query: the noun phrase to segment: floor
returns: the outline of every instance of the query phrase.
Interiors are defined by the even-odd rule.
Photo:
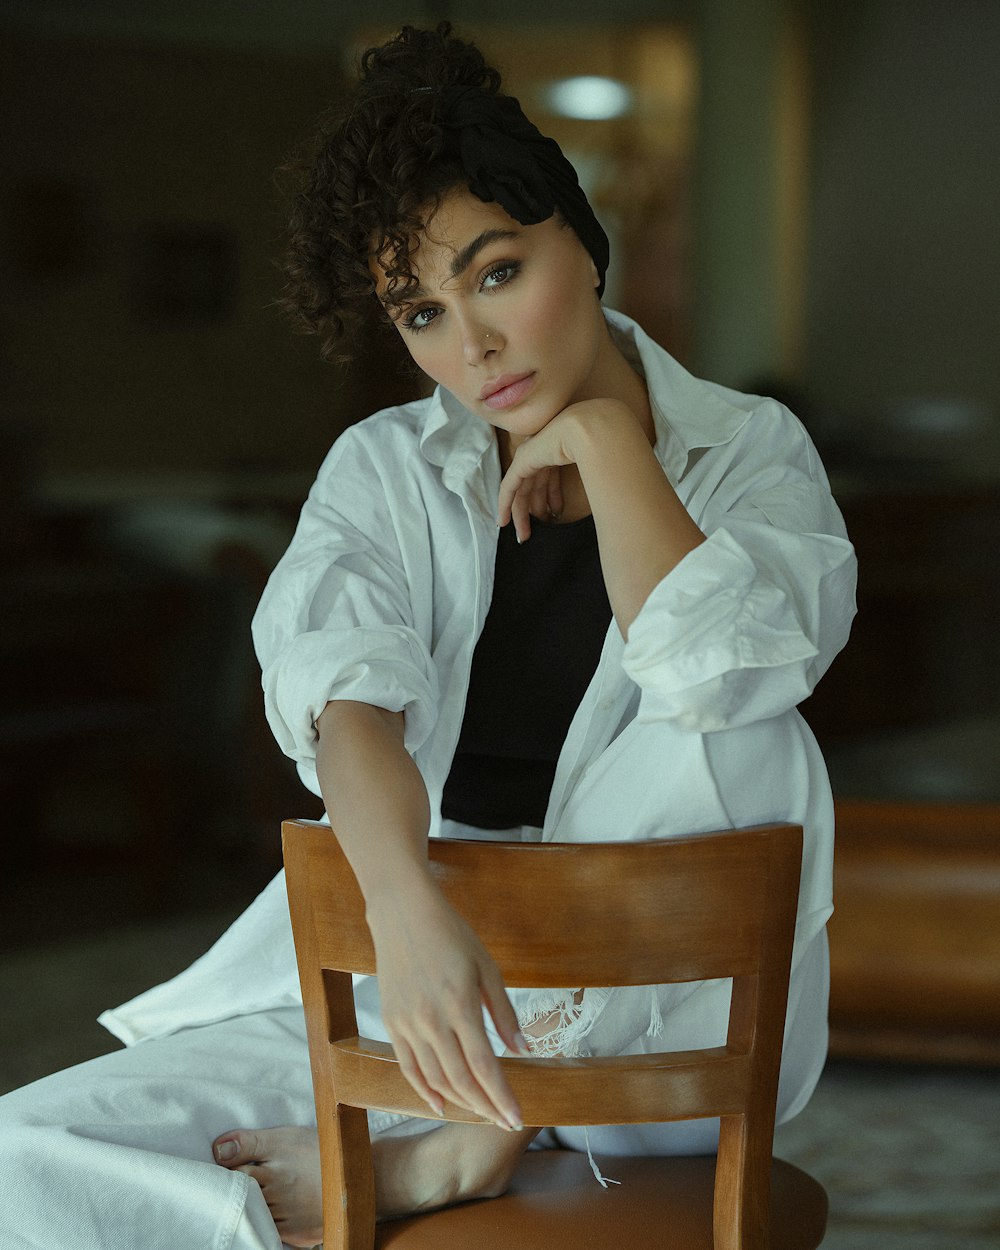
[[[795,1120],[777,1130],[775,1153],[804,1167],[824,1184],[830,1197],[830,1223],[823,1250],[981,1250],[996,1250],[1000,1243],[1000,1076],[995,1071],[930,1069],[830,1061],[809,1106]]]
[[[824,1183],[830,1195],[831,1215],[825,1250],[996,1250],[1000,1243],[1000,1075],[996,1071],[916,1068],[830,1061],[809,1108],[777,1133],[776,1153],[802,1165]],[[242,866],[223,874],[207,873],[184,892],[179,913],[163,914],[103,874],[92,879],[21,878],[0,918],[0,1000],[7,1006],[0,1018],[0,1092],[114,1048],[117,1044],[93,1021],[98,1012],[181,970],[219,935],[260,885],[261,866]]]

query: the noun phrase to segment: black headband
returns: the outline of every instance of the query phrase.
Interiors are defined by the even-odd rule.
[[[576,172],[555,141],[542,135],[523,113],[516,98],[492,94],[470,87],[441,87],[434,92],[442,104],[437,119],[445,131],[448,150],[458,157],[469,178],[470,189],[483,202],[496,202],[513,218],[525,226],[548,220],[557,208],[592,258],[600,277],[598,296],[603,294],[610,252],[608,239],[578,181]]]

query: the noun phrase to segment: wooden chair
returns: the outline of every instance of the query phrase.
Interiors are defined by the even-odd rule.
[[[432,871],[452,905],[467,918],[496,960],[507,984],[521,987],[648,984],[734,977],[727,1045],[702,1050],[612,1058],[500,1060],[529,1126],[633,1123],[721,1116],[719,1157],[613,1158],[605,1167],[621,1186],[599,1187],[584,1154],[561,1150],[527,1152],[507,1195],[376,1225],[367,1106],[429,1118],[429,1111],[401,1074],[389,1045],[358,1037],[349,972],[373,973],[375,961],[360,891],[330,828],[297,820],[283,825],[284,858],[314,1079],[323,1175],[325,1250],[466,1250],[604,1250],[611,1247],[711,1250],[814,1250],[826,1231],[826,1192],[813,1178],[770,1155],[801,856],[801,829],[783,826],[643,842],[584,844],[527,844],[431,840]],[[446,1119],[475,1122],[479,1117],[448,1105]]]

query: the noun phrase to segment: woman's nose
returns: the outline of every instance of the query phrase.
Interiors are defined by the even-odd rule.
[[[470,321],[463,328],[463,352],[466,362],[473,365],[481,362],[490,352],[498,350],[501,345],[501,337],[498,331],[494,328],[475,321]]]

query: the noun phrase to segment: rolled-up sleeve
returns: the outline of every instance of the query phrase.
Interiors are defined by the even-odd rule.
[[[669,720],[699,733],[737,727],[784,713],[806,698],[847,640],[855,610],[856,560],[814,450],[801,431],[783,450],[787,459],[782,463],[765,437],[741,460],[735,448],[732,475],[722,479],[701,523],[708,536],[654,588],[630,629],[622,660],[626,671],[641,689],[640,720]],[[751,428],[743,434],[744,451],[755,433]]]
[[[315,722],[330,700],[356,700],[405,714],[405,743],[412,754],[430,734],[437,716],[438,680],[426,639],[430,607],[414,600],[412,570],[405,562],[380,477],[364,447],[355,445],[348,433],[329,456],[305,506],[291,545],[271,576],[253,621],[254,642],[261,668],[267,719],[282,750],[301,765],[314,766],[317,737]],[[430,598],[429,583],[416,596]]]

